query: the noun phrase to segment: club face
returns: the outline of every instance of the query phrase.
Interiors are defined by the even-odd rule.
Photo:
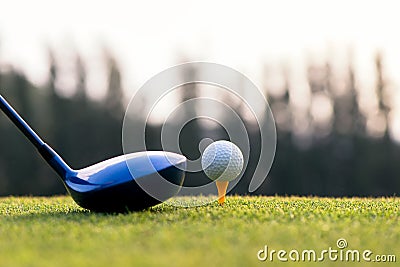
[[[93,211],[104,212],[123,212],[141,210],[158,204],[177,194],[184,180],[186,160],[184,156],[173,153],[165,152],[150,151],[148,152],[141,152],[124,155],[104,161],[89,167],[67,174],[64,181],[69,192],[78,205]],[[146,186],[150,186],[150,191],[146,190]],[[152,190],[156,190],[156,194],[152,194]],[[170,185],[171,186],[164,186],[164,182]]]

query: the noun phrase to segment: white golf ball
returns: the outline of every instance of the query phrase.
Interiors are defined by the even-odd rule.
[[[201,161],[203,170],[209,178],[213,180],[224,181],[229,181],[233,180],[238,177],[242,170],[244,162],[242,153],[238,146],[229,141],[221,140],[212,143],[204,150]]]

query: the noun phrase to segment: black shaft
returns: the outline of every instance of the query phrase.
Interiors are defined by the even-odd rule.
[[[37,149],[41,149],[41,147],[45,144],[44,142],[35,132],[22,118],[5,99],[0,94],[0,108],[7,116],[18,128],[29,140]]]
[[[35,132],[22,118],[4,98],[0,94],[0,108],[7,116],[18,128],[29,140],[37,149],[41,155],[49,164],[60,176],[64,180],[67,173],[72,171],[72,170],[55,151],[42,140]]]

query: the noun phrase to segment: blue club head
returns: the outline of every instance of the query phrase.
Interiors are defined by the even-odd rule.
[[[170,152],[154,151],[140,152],[120,156],[96,164],[80,170],[70,170],[66,172],[63,179],[66,187],[76,203],[85,208],[93,211],[104,212],[121,212],[141,210],[158,204],[172,197],[178,193],[183,183],[185,175],[186,159],[184,156]]]
[[[80,170],[72,170],[55,151],[42,140],[0,94],[0,108],[37,149],[40,154],[59,175],[68,191],[77,204],[86,209],[99,212],[123,212],[141,210],[160,203],[177,194],[182,186],[185,176],[186,158],[181,155],[169,152],[155,151],[131,153],[110,159]]]

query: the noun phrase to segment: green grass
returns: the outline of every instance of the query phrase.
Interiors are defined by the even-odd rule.
[[[99,214],[88,212],[80,208],[68,197],[37,198],[33,197],[17,198],[16,197],[0,198],[0,266],[38,266],[42,267],[51,266],[128,266],[262,266],[320,266],[321,263],[280,262],[276,260],[261,262],[257,260],[256,253],[266,245],[271,249],[299,250],[312,249],[319,251],[331,247],[336,250],[336,239],[345,238],[349,244],[347,249],[372,250],[374,254],[396,254],[398,263],[351,263],[350,266],[394,266],[400,262],[400,225],[399,216],[400,198],[350,198],[346,199],[283,197],[228,197],[226,205],[222,207],[215,203],[200,207],[190,208],[179,208],[163,204],[142,212],[115,215]],[[330,266],[343,266],[344,262],[333,262],[326,259],[323,263]],[[189,199],[178,199],[175,201],[192,201]]]

